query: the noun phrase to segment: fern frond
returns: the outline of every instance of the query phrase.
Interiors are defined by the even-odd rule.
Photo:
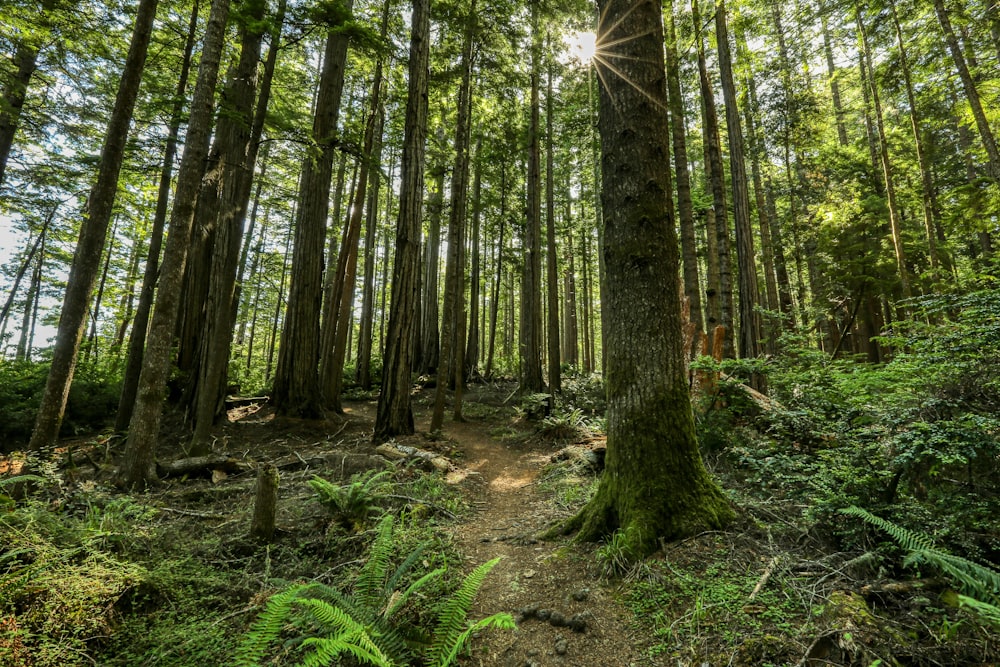
[[[842,513],[858,517],[886,532],[908,552],[903,565],[926,564],[938,569],[957,583],[965,595],[959,597],[974,601],[965,604],[979,613],[981,609],[987,610],[980,615],[990,622],[996,622],[1000,616],[996,618],[990,616],[991,611],[1000,614],[1000,572],[990,567],[950,553],[934,546],[930,537],[908,530],[854,506],[841,510]]]
[[[349,654],[362,663],[373,665],[377,667],[390,667],[394,665],[371,641],[366,635],[348,635],[343,636],[316,638],[309,638],[302,644],[311,651],[300,664],[301,667],[328,667],[334,663],[334,659],[343,654]]]
[[[26,482],[45,483],[46,479],[38,475],[28,474],[24,474],[22,475],[17,475],[0,479],[0,489],[2,489],[9,485],[15,484],[21,482]]]
[[[459,635],[451,648],[447,650],[447,654],[437,662],[432,662],[432,667],[450,667],[468,643],[473,634],[487,628],[492,627],[500,629],[516,629],[516,624],[512,616],[508,613],[497,613],[475,622]]]
[[[967,607],[971,609],[981,618],[995,627],[1000,628],[1000,606],[987,603],[965,595],[958,595],[960,606]]]
[[[311,584],[300,584],[291,587],[270,597],[263,612],[250,628],[238,647],[234,662],[235,667],[256,667],[263,658],[272,642],[279,636],[292,611],[294,605],[298,598],[314,586]]]
[[[379,523],[376,537],[369,551],[368,559],[361,569],[355,584],[355,595],[363,605],[377,610],[381,607],[380,600],[383,595],[388,567],[393,545],[392,540],[394,520],[392,514],[387,514]]]
[[[402,608],[411,596],[426,585],[432,580],[442,575],[447,570],[444,568],[438,568],[424,575],[412,583],[407,588],[403,593],[392,599],[383,612],[383,616],[388,619],[392,617],[398,610]]]
[[[474,599],[489,572],[500,562],[500,556],[478,566],[464,579],[459,587],[439,612],[432,645],[429,651],[430,664],[436,667],[447,664],[443,660],[450,655],[455,644],[466,629],[467,615]]]
[[[409,554],[390,576],[385,586],[385,589],[391,591],[397,588],[401,580],[412,568],[418,561],[427,547],[426,543],[419,545],[415,548]]]
[[[879,528],[887,533],[901,546],[908,551],[934,551],[935,549],[932,539],[928,536],[914,532],[893,523],[856,506],[851,506],[840,510],[844,514],[859,517],[866,522]]]

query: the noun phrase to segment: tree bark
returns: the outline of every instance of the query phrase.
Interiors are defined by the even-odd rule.
[[[414,311],[418,297],[418,277],[420,254],[420,236],[429,75],[430,0],[413,0],[412,5],[407,97],[401,172],[400,201],[395,244],[396,252],[393,271],[393,286],[386,346],[383,359],[383,376],[373,436],[374,442],[383,442],[396,435],[413,434],[414,426],[410,395],[411,351]]]
[[[662,22],[659,2],[634,4],[626,0],[601,0],[597,44],[612,44],[599,57],[597,66],[603,68],[600,101],[604,235],[608,286],[606,310],[608,423],[606,469],[595,497],[563,529],[579,529],[578,540],[596,540],[615,530],[622,531],[627,554],[639,559],[658,548],[660,539],[674,539],[726,525],[735,515],[702,464],[695,435],[681,334],[677,243],[670,194],[668,141],[662,130],[667,124]]]
[[[680,229],[684,292],[688,302],[690,317],[696,328],[694,340],[698,341],[705,328],[700,287],[695,226],[687,152],[687,143],[683,96],[680,84],[679,60],[677,52],[677,40],[672,0],[668,5],[667,29],[666,64],[668,99],[670,110],[672,144],[676,178],[677,201]],[[699,350],[692,350],[693,355]]]
[[[724,0],[716,0],[715,17],[721,79],[726,110],[727,132],[730,156],[730,168],[738,273],[739,305],[739,354],[741,358],[757,358],[760,354],[760,342],[763,333],[760,316],[757,307],[759,300],[757,280],[756,261],[750,217],[750,206],[743,137],[732,66],[732,60],[728,36],[727,13]],[[751,377],[751,386],[758,391],[764,391],[764,378],[755,372]]]
[[[339,29],[349,18],[353,3],[349,0],[343,5],[337,5],[342,14],[332,17],[324,54],[311,137],[313,143],[304,159],[298,194],[299,204],[294,233],[293,268],[272,396],[278,415],[305,418],[320,418],[323,413],[323,397],[319,373],[320,321],[324,268],[323,255],[338,118],[347,58],[348,36]]]
[[[550,59],[548,67],[546,102],[546,174],[547,296],[548,305],[547,324],[548,380],[550,391],[561,392],[561,361],[559,331],[559,317],[560,309],[558,272],[556,246],[556,228],[554,198],[554,145],[555,141],[554,126],[553,66]],[[551,47],[551,36],[549,40]]]
[[[421,345],[421,354],[420,373],[426,375],[433,375],[437,373],[440,355],[440,330],[439,291],[441,220],[443,212],[444,182],[446,170],[443,163],[438,162],[431,169],[436,191],[430,196],[427,204],[428,232],[424,253],[423,301],[421,310],[422,322],[420,341]]]
[[[480,254],[481,240],[481,217],[482,207],[481,203],[482,183],[482,139],[478,136],[475,151],[475,169],[473,179],[473,211],[472,215],[470,285],[469,300],[470,304],[469,315],[469,325],[465,358],[465,378],[471,378],[478,372],[480,352],[480,298],[482,274]]]
[[[923,217],[928,256],[932,274],[937,278],[937,272],[941,264],[937,246],[936,229],[937,223],[935,219],[937,208],[934,181],[923,140],[921,115],[916,101],[905,40],[899,20],[894,0],[889,0],[889,6],[895,30],[900,59],[900,66],[910,112],[911,127],[914,139],[914,145],[921,176],[921,196]]]
[[[235,291],[244,223],[250,195],[261,127],[254,124],[254,101],[258,80],[257,71],[262,47],[266,0],[244,0],[240,59],[224,94],[217,134],[224,149],[221,156],[223,179],[216,228],[217,237],[212,256],[205,317],[200,338],[197,363],[193,371],[194,434],[192,439],[191,454],[202,455],[210,452],[210,432],[219,415],[223,413],[227,374],[233,336]],[[259,111],[264,114],[268,101],[266,92],[259,100]]]
[[[845,147],[849,144],[844,118],[845,114],[841,96],[837,70],[835,65],[833,49],[827,14],[823,13],[821,20],[821,26],[824,48],[824,52],[827,68],[832,103],[834,111],[839,146]]]
[[[85,327],[87,310],[98,272],[114,202],[127,139],[147,54],[158,0],[140,0],[129,50],[105,137],[98,169],[97,179],[88,199],[64,297],[50,369],[29,446],[31,450],[47,450],[54,446],[59,433]]]
[[[441,344],[433,411],[429,429],[432,433],[440,430],[443,424],[445,395],[452,380],[455,380],[455,414],[460,417],[461,385],[464,378],[464,364],[462,358],[464,338],[461,334],[461,324],[464,320],[464,231],[468,200],[470,125],[472,88],[471,77],[473,69],[476,13],[476,0],[472,0],[469,13],[465,18],[464,40],[461,59],[462,77],[459,90],[455,142],[455,159],[452,175],[445,285],[442,319]]]
[[[724,328],[724,358],[735,358],[734,339],[732,269],[728,212],[728,207],[725,194],[725,178],[722,157],[717,108],[707,69],[701,19],[697,0],[692,0],[692,16],[698,36],[699,53],[698,58],[706,148],[706,176],[712,191],[715,227],[707,230],[709,236],[714,235],[718,266],[718,321]]]
[[[874,118],[878,135],[879,153],[890,220],[891,238],[895,254],[903,299],[910,298],[912,294],[902,238],[902,224],[895,189],[892,163],[890,159],[879,92],[874,80],[868,35],[863,23],[860,9],[856,9],[856,17],[861,43],[862,52],[869,75],[868,80],[871,98],[874,109]]]
[[[171,111],[170,122],[159,179],[156,208],[154,214],[141,289],[131,333],[114,429],[120,433],[127,429],[134,407],[150,315],[152,308],[155,288],[159,275],[159,260],[168,209],[174,161],[177,150],[178,139],[198,24],[199,2],[194,2],[192,10],[178,82]]]
[[[988,158],[990,178],[1000,181],[1000,153],[993,133],[985,114],[975,80],[971,74],[967,60],[963,54],[943,0],[934,0],[933,4],[946,41],[962,84]]]
[[[519,391],[526,393],[545,391],[541,360],[542,343],[541,306],[541,205],[540,124],[540,77],[541,41],[538,25],[538,0],[531,0],[530,6],[532,30],[531,45],[530,88],[528,141],[527,206],[523,246],[525,255],[522,275],[521,320],[519,343],[520,358]]]
[[[118,481],[127,488],[142,487],[156,482],[155,454],[169,370],[174,328],[179,308],[179,291],[182,283],[198,191],[208,151],[213,115],[215,91],[229,10],[229,0],[213,0],[202,49],[198,77],[191,104],[191,111],[183,155],[178,173],[175,196],[170,221],[170,233],[164,253],[162,272],[139,381],[137,398],[130,424],[122,465],[118,474]]]

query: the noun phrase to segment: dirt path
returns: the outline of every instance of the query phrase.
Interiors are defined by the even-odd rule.
[[[456,527],[455,540],[470,566],[499,556],[503,559],[487,579],[477,599],[472,618],[499,611],[509,611],[519,620],[517,632],[493,632],[479,639],[471,664],[479,666],[529,667],[626,667],[653,664],[641,648],[642,637],[631,627],[632,615],[614,599],[614,589],[600,581],[592,548],[571,546],[565,540],[539,542],[532,537],[556,518],[550,503],[538,492],[537,479],[553,448],[500,442],[488,435],[486,423],[446,423],[445,433],[465,455],[460,465],[471,473],[461,484],[478,510],[472,519]],[[586,625],[582,633],[565,626],[557,627],[560,617],[579,626],[581,621]],[[548,610],[553,616],[544,621],[545,612],[532,610]]]

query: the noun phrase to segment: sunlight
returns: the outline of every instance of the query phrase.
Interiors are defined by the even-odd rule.
[[[588,66],[593,59],[596,51],[596,37],[595,33],[587,31],[579,31],[566,36],[564,39],[565,44],[571,58],[583,66]]]

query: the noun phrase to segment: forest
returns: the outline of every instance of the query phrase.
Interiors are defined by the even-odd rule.
[[[0,666],[362,665],[568,667],[655,665],[935,666],[1000,664],[1000,187],[1000,6],[993,0],[663,0],[2,0],[0,17]]]

